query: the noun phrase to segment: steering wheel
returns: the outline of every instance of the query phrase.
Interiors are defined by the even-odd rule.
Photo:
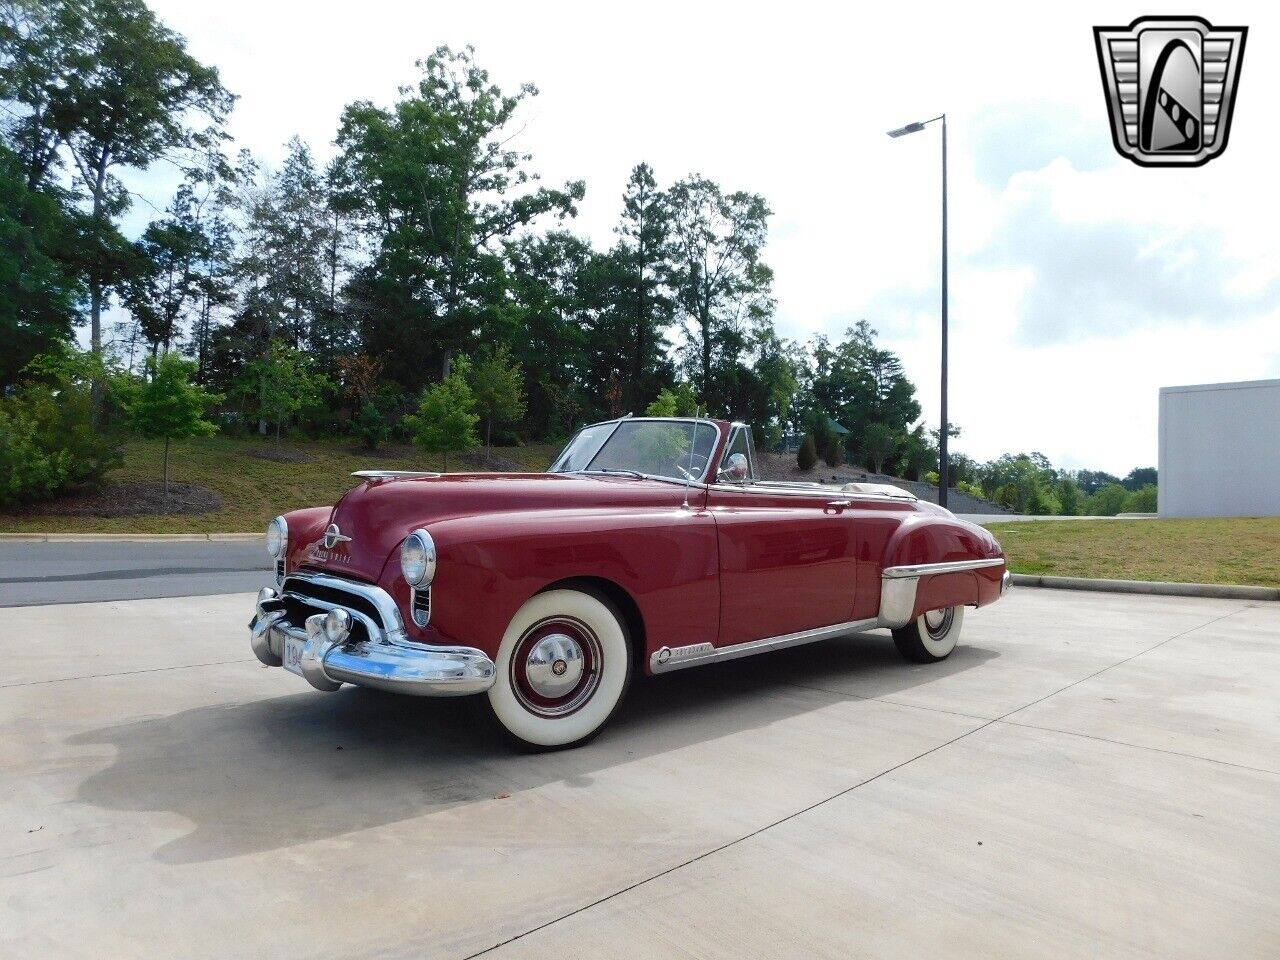
[[[695,468],[692,472],[686,469],[682,463],[677,462],[675,466],[686,479],[692,482],[697,482],[699,475],[704,471],[708,461],[708,457],[695,454],[685,461],[689,463]]]

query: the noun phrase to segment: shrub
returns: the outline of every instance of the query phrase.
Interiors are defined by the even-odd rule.
[[[800,469],[806,471],[811,470],[816,464],[818,459],[814,437],[810,434],[806,434],[803,438],[797,453],[797,462]]]
[[[67,381],[54,386],[41,383],[28,383],[11,396],[0,399],[0,506],[13,507],[51,498],[68,487],[99,485],[106,472],[121,463],[119,443],[113,433],[93,428],[91,421],[92,401],[88,384]]]
[[[1139,489],[1128,494],[1124,502],[1122,512],[1133,513],[1153,513],[1157,511],[1158,497],[1158,487],[1153,484],[1146,484]]]
[[[956,489],[966,493],[976,498],[985,499],[986,495],[981,486],[967,480],[961,480],[956,485]]]
[[[842,465],[843,461],[843,445],[839,436],[833,432],[828,435],[826,444],[823,451],[823,458],[828,465],[832,467],[838,467]]]
[[[38,425],[20,409],[11,409],[12,404],[5,403],[0,409],[0,507],[10,508],[50,497],[67,484],[70,473],[70,459],[67,450],[44,450],[38,438]]]
[[[1113,516],[1124,510],[1129,493],[1120,483],[1110,483],[1087,498],[1085,508],[1085,514],[1093,516]]]
[[[424,390],[421,396],[417,413],[405,417],[404,422],[414,443],[425,451],[441,453],[443,469],[447,472],[447,456],[449,452],[470,450],[480,443],[474,429],[480,418],[473,413],[474,401],[470,388],[461,373],[455,373],[442,381]]]
[[[389,438],[390,428],[386,418],[376,404],[370,401],[365,401],[362,405],[353,423],[354,432],[359,436],[365,448],[369,450],[375,450]]]

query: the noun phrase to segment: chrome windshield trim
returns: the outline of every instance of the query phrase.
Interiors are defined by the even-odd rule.
[[[708,642],[673,648],[664,646],[650,656],[650,671],[657,674],[715,662],[720,662],[801,645],[873,628],[878,625],[878,619],[851,621],[774,637],[720,647],[716,647]]]
[[[591,470],[589,466],[575,471],[555,471],[563,475],[633,476],[640,478],[658,480],[697,487],[706,485],[716,451],[720,449],[720,444],[724,434],[717,422],[708,418],[676,417],[627,417],[585,425],[576,432],[555,459],[559,459],[581,432],[591,428],[614,423],[614,428],[592,457],[592,461],[610,440],[623,423],[642,422],[657,422],[690,423],[695,425],[693,439],[696,443],[696,429],[705,424],[710,426],[716,432],[707,464],[696,480],[688,481],[682,478],[667,477],[629,470]]]
[[[958,561],[897,566],[886,568],[882,571],[882,577],[887,579],[908,578],[969,571],[999,566],[1006,564],[1005,558],[989,558]]]

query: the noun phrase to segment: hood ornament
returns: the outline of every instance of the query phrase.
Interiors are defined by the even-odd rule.
[[[350,542],[354,538],[342,534],[339,527],[336,523],[331,523],[327,528],[324,534],[323,543],[326,550],[332,550],[335,545],[341,542]]]

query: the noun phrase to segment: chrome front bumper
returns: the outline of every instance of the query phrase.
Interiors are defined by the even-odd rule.
[[[399,611],[390,596],[378,587],[319,574],[293,573],[285,580],[282,594],[269,587],[260,591],[255,616],[250,625],[250,645],[259,661],[268,666],[282,666],[287,637],[303,643],[300,669],[305,679],[316,689],[332,691],[347,683],[419,696],[458,696],[484,692],[494,683],[496,671],[493,661],[479,649],[459,646],[434,646],[407,640]],[[308,615],[302,624],[290,622],[288,606],[298,604],[325,611],[340,607],[363,626],[363,638],[332,642],[324,630],[325,613]],[[363,602],[364,611],[332,598],[347,594]]]

